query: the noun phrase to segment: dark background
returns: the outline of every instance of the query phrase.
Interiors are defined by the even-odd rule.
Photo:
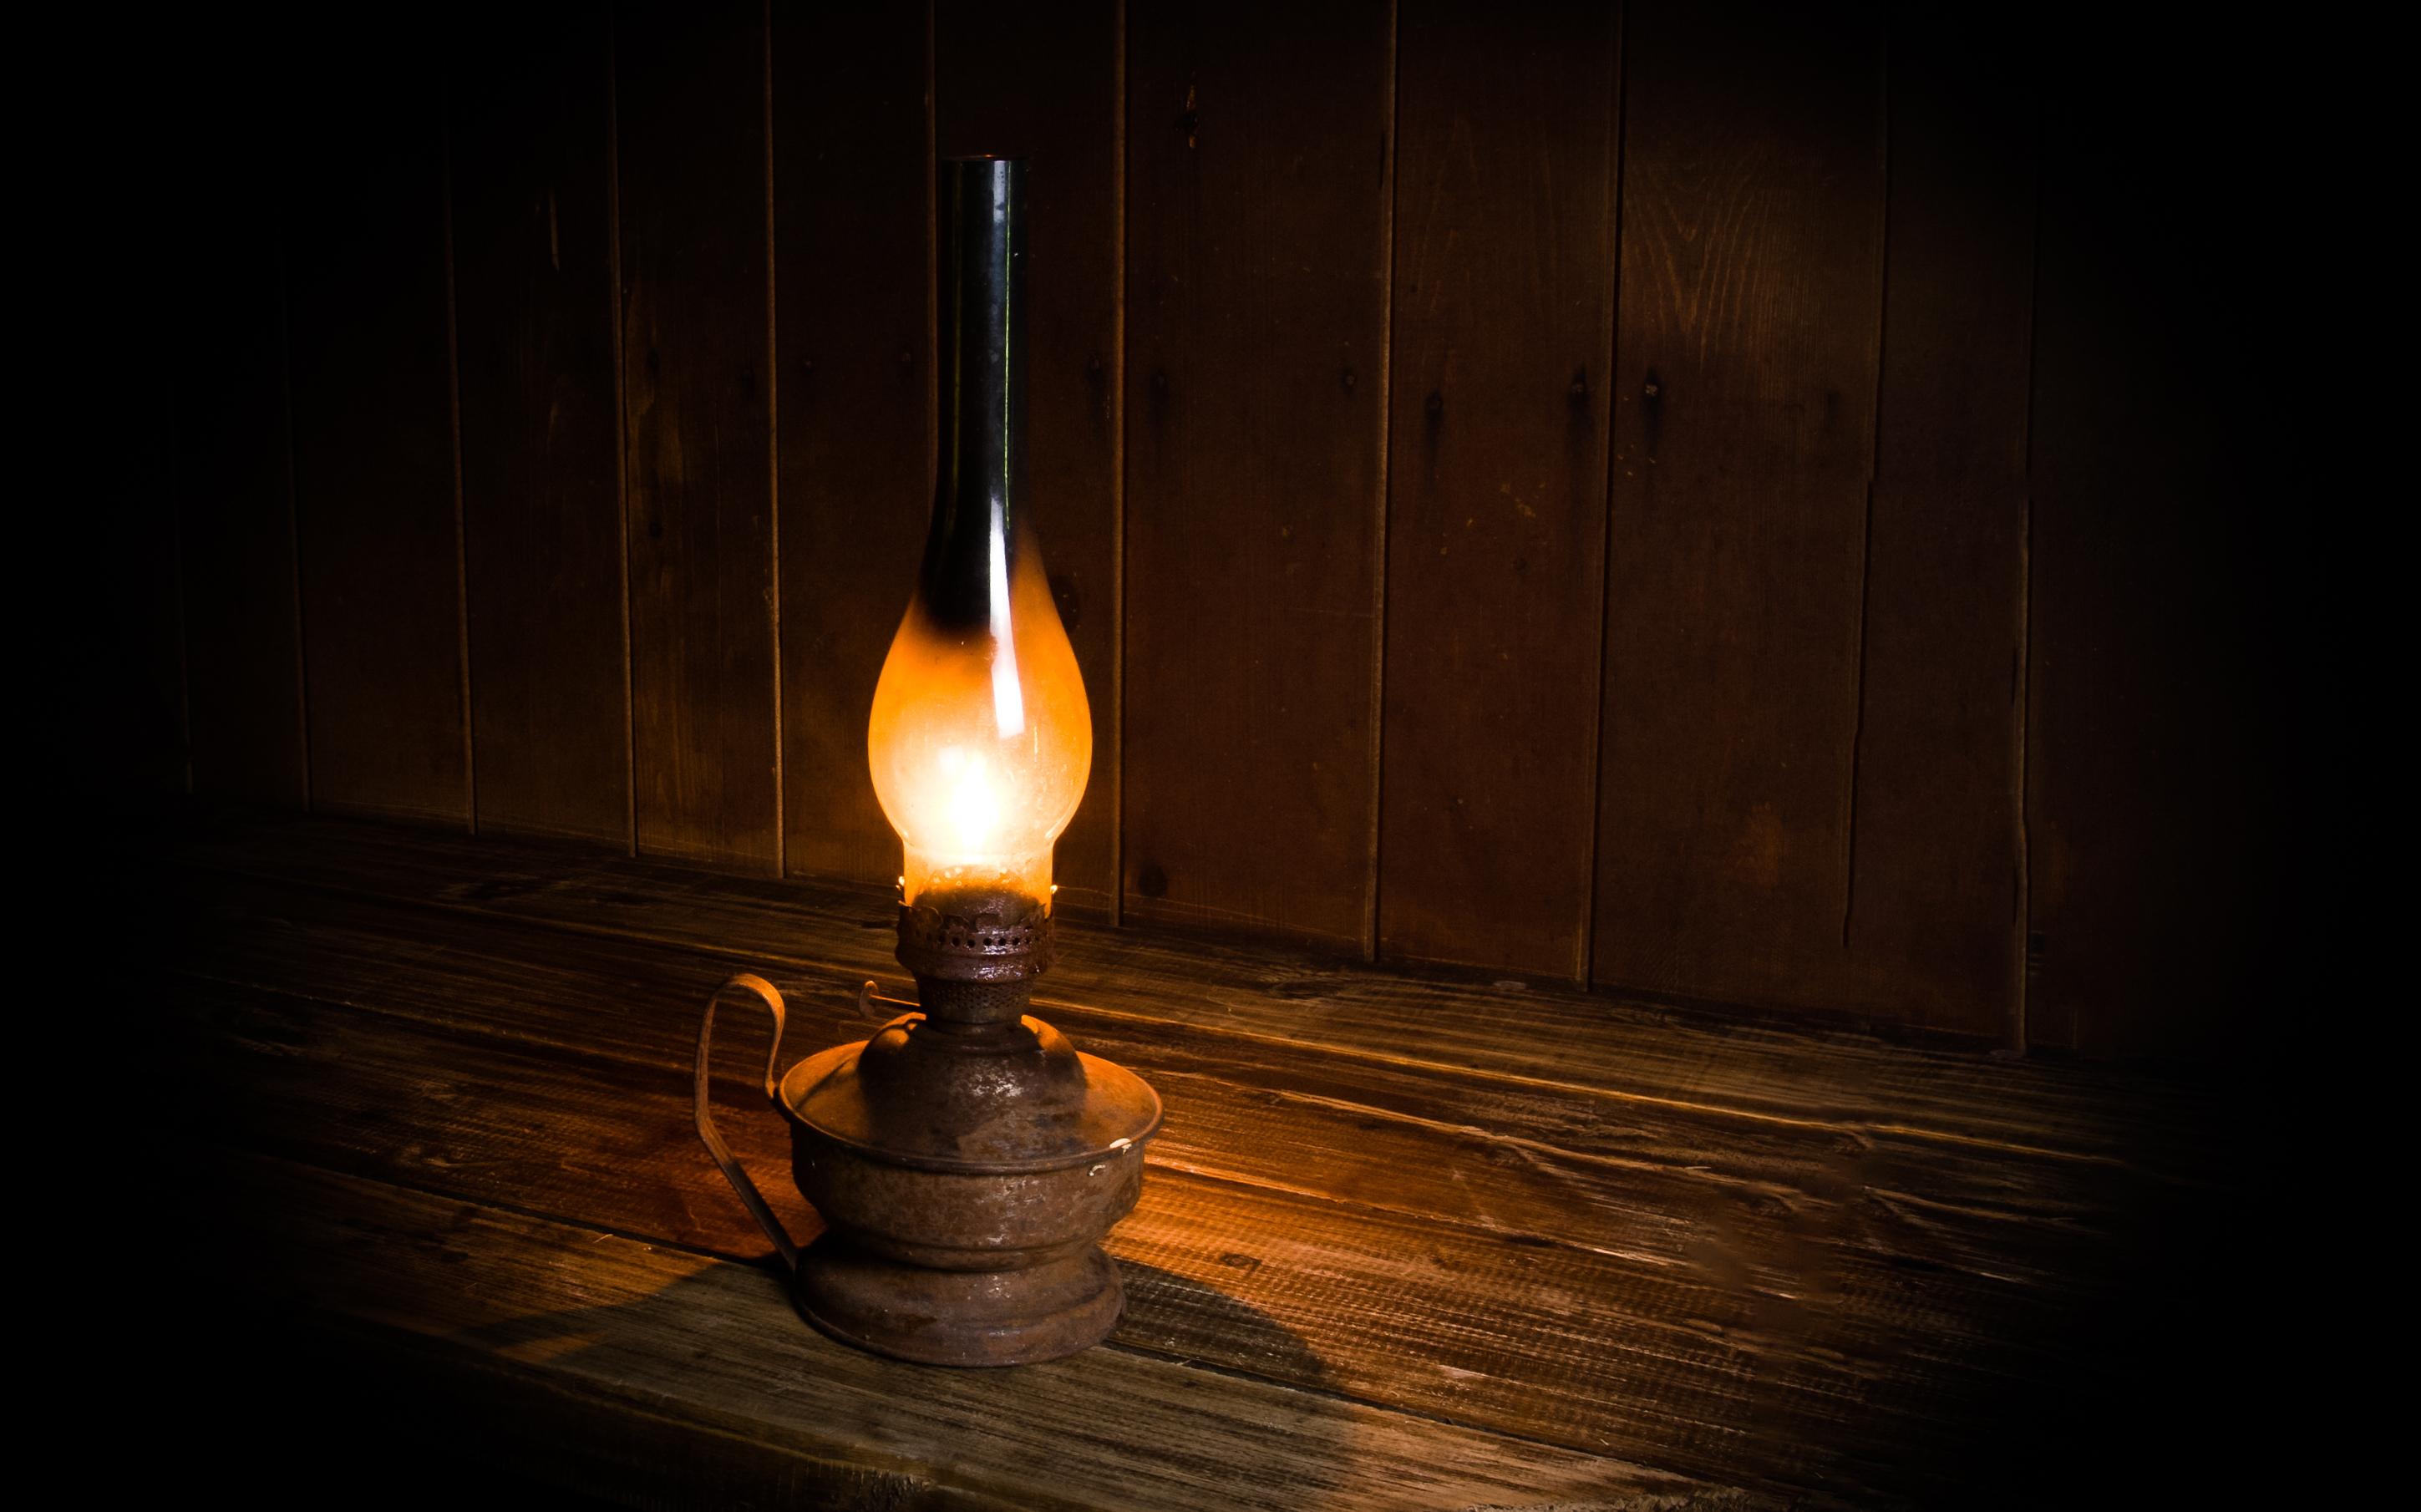
[[[1035,507],[1098,721],[1095,775],[1057,864],[1071,913],[1756,1009],[1832,1015],[2098,1055],[2208,1057],[2241,1037],[2267,957],[2272,609],[2288,565],[2257,539],[2253,371],[2271,334],[2244,290],[2257,164],[2235,55],[2121,10],[1648,4],[975,7],[647,6],[414,9],[300,23],[188,14],[130,36],[121,164],[142,207],[135,378],[160,402],[113,460],[128,505],[109,514],[122,677],[96,713],[105,781],[144,790],[566,840],[739,871],[889,881],[898,855],[864,771],[864,716],[920,546],[931,482],[929,165],[936,153],[1028,153],[1035,161]]]

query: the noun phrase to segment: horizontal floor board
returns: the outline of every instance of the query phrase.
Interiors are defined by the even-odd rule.
[[[1530,1438],[1686,1468],[1884,1498],[1958,1471],[1968,1440],[1987,1430],[2015,1386],[2054,1384],[2084,1366],[2057,1347],[2077,1295],[1827,1245],[1820,1224],[1779,1200],[1648,1215],[1630,1225],[1649,1251],[1677,1228],[1706,1236],[1670,1255],[1600,1252],[1559,1240],[1531,1243],[1420,1212],[1420,1192],[1492,1177],[1443,1152],[1440,1164],[1407,1177],[1413,1212],[1155,1169],[1141,1208],[1111,1239],[1135,1284],[1121,1340],[1276,1381],[1421,1411]],[[679,1070],[266,990],[171,975],[154,990],[182,1032],[186,1126],[251,1148],[483,1204],[564,1216],[616,1232],[741,1256],[765,1248],[695,1146]],[[727,1133],[802,1238],[814,1223],[784,1182],[780,1127],[735,1080],[723,1116]],[[481,1017],[476,978],[415,982],[419,963],[389,964],[361,993],[371,1000],[436,987],[468,1020]],[[1591,1219],[1585,1195],[1573,1192],[1576,1223]]]
[[[1878,1134],[2124,1163],[2164,1177],[2204,1183],[2224,1179],[2227,1162],[2210,1139],[2221,1096],[2213,1086],[2103,1065],[2008,1060],[1762,1018],[1728,1018],[1527,980],[1516,988],[1349,965],[1320,958],[1065,923],[1058,963],[1039,987],[1039,1005],[1178,1022],[1278,1044],[1303,1044],[1411,1065],[1459,1068],[1524,1083],[1559,1085]],[[737,878],[541,846],[318,818],[274,821],[218,812],[199,814],[177,829],[167,854],[190,866],[265,877],[607,937],[663,942],[770,968],[898,979],[882,894],[802,881]]]
[[[210,1192],[210,1210],[244,1218],[210,1238],[221,1285],[269,1297],[325,1330],[433,1377],[469,1429],[484,1429],[530,1468],[655,1505],[836,1504],[893,1507],[1210,1509],[1436,1509],[1673,1497],[1728,1508],[1776,1505],[1615,1460],[1217,1373],[1116,1347],[1012,1371],[950,1371],[898,1364],[831,1344],[800,1323],[767,1270],[473,1203],[243,1153],[188,1146],[182,1178]]]
[[[1059,1028],[1152,1081],[1175,1112],[1154,1160],[1193,1171],[1672,1261],[1737,1252],[1715,1264],[1761,1270],[1759,1232],[1788,1222],[1789,1253],[1836,1245],[1998,1276],[2092,1278],[2093,1246],[2124,1213],[2132,1177],[2115,1166],[1782,1122],[1389,1062],[1069,1008],[1053,1010]],[[679,1076],[689,1062],[697,1007],[728,963],[655,943],[566,937],[493,920],[442,917],[250,881],[210,879],[190,901],[185,971],[345,1002],[586,1055],[620,1056]],[[779,976],[792,1023],[789,1058],[867,1032],[846,975]],[[723,1068],[736,1079],[763,1056],[758,1016],[744,1005],[725,1017]],[[1804,1259],[1773,1284],[1793,1290]]]

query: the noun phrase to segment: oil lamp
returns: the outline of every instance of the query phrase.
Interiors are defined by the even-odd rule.
[[[1145,1146],[1161,1123],[1160,1100],[1146,1083],[1026,1015],[1033,981],[1053,959],[1051,850],[1080,802],[1091,757],[1090,715],[1078,666],[1051,594],[1025,505],[1025,164],[1015,159],[945,160],[938,169],[941,450],[933,517],[914,593],[883,665],[869,721],[868,752],[877,797],[903,842],[897,959],[915,977],[920,1010],[894,1018],[871,1039],[820,1051],[776,1078],[784,1006],[776,990],[758,976],[735,976],[708,1002],[695,1061],[696,1126],[717,1163],[792,1270],[795,1302],[808,1322],[838,1340],[899,1359],[941,1364],[1014,1364],[1055,1358],[1097,1344],[1115,1326],[1124,1300],[1117,1270],[1097,1242],[1138,1199]],[[765,1090],[791,1129],[793,1178],[829,1227],[803,1252],[795,1247],[714,1129],[707,1101],[713,1007],[732,990],[754,993],[776,1021]]]

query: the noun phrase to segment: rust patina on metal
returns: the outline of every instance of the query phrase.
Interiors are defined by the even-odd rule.
[[[809,1323],[840,1341],[902,1360],[945,1365],[1008,1365],[1057,1358],[1097,1344],[1114,1329],[1124,1302],[1118,1274],[1098,1242],[1137,1202],[1147,1145],[1163,1119],[1159,1097],[1136,1075],[1078,1050],[1049,1025],[1027,1015],[1033,981],[1050,963],[1053,931],[1043,905],[1007,891],[973,889],[933,896],[900,910],[898,960],[915,975],[922,1010],[895,1017],[870,1039],[825,1049],[775,1078],[784,1012],[778,991],[756,975],[734,976],[707,1004],[695,1068],[696,1126],[716,1161],[793,1271],[795,1303]],[[776,1021],[766,1093],[790,1125],[794,1180],[829,1226],[804,1252],[796,1247],[713,1128],[707,1097],[713,1006],[734,989],[754,992]]]
[[[1124,1306],[1118,1272],[1097,1242],[1138,1199],[1145,1146],[1162,1121],[1159,1098],[1132,1073],[1081,1052],[1027,1012],[1034,979],[1052,964],[1047,849],[1081,793],[1090,728],[1079,679],[1064,705],[1075,717],[1056,733],[1059,777],[1076,773],[1040,850],[985,854],[992,799],[976,788],[983,821],[955,838],[963,854],[936,872],[913,859],[934,836],[914,834],[883,796],[912,859],[902,867],[898,959],[917,979],[919,1011],[894,1017],[870,1039],[823,1050],[777,1079],[769,1057],[765,1090],[791,1126],[794,1179],[829,1227],[804,1253],[795,1248],[714,1130],[708,1106],[709,1052],[714,1002],[735,988],[753,991],[774,1015],[777,1058],[784,1005],[768,982],[735,976],[709,1002],[698,1042],[695,1115],[708,1148],[793,1270],[798,1308],[812,1324],[836,1339],[902,1360],[953,1365],[1018,1364],[1075,1353],[1108,1335]],[[936,171],[944,409],[936,502],[918,588],[879,689],[868,745],[880,794],[888,771],[874,748],[901,733],[879,714],[895,666],[981,654],[981,700],[998,740],[947,735],[1001,756],[1014,736],[1041,750],[1043,694],[1054,654],[1076,680],[1073,654],[1048,600],[1020,620],[1011,584],[1039,586],[1039,555],[1025,517],[1024,163],[987,158],[945,160]],[[921,650],[898,661],[913,631]],[[1021,651],[1017,623],[1038,642]],[[1020,664],[1039,680],[1022,692]],[[860,1001],[872,1017],[872,982]]]

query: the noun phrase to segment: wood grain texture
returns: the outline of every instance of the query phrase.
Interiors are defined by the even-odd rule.
[[[2020,1007],[2023,915],[2019,803],[2023,685],[2025,468],[2033,288],[2035,100],[1999,29],[1944,15],[1897,16],[1891,37],[1891,180],[1888,264],[1874,495],[1868,539],[1856,772],[1854,854],[1846,935],[1856,1000],[1898,1020],[2006,1037]]]
[[[1099,1],[856,13],[799,5],[599,16],[549,2],[532,10],[321,29],[286,64],[266,23],[161,23],[155,115],[182,238],[170,297],[179,570],[138,575],[180,606],[193,784],[206,795],[627,844],[739,873],[882,881],[897,852],[863,771],[864,707],[900,603],[928,498],[926,178],[933,149],[1029,151],[1038,163],[1037,507],[1098,721],[1094,782],[1060,855],[1070,916],[1192,927],[1337,956],[1367,950],[1532,979],[1572,973],[1619,991],[1991,1036],[2096,1054],[2199,1052],[2233,1042],[2276,943],[2269,765],[2292,724],[2258,708],[2284,655],[2246,628],[2260,602],[2247,501],[2275,493],[2245,458],[2240,318],[2230,183],[2184,123],[2227,117],[2195,72],[2127,45],[2065,49],[2031,22],[1767,6],[1399,6],[1191,11]],[[629,266],[601,338],[595,281],[619,247]],[[618,534],[601,538],[608,470],[629,473]],[[453,506],[447,372],[459,390],[461,512]],[[1617,177],[1618,249],[1587,202]],[[1607,501],[1588,514],[1589,445],[1606,447]],[[590,60],[603,26],[619,36],[625,76]],[[457,354],[445,361],[448,213]]]
[[[1747,1016],[1708,1014],[1535,982],[1517,989],[1434,974],[1350,967],[1327,958],[1071,926],[1037,998],[1054,1017],[1070,1012],[1191,1025],[1256,1053],[1319,1045],[1377,1066],[1456,1068],[1487,1078],[1501,1095],[1552,1086],[1708,1110],[1754,1122],[1808,1123],[1861,1137],[1971,1149],[1982,1160],[2030,1150],[2089,1162],[2122,1161],[2164,1180],[2207,1185],[2226,1177],[2202,1135],[2228,1105],[2222,1088],[2106,1066],[1996,1060],[1967,1048],[1895,1043],[1870,1033]],[[741,968],[808,971],[848,987],[872,976],[907,990],[892,955],[894,912],[885,889],[849,890],[731,877],[508,843],[318,819],[268,827],[239,820],[206,820],[181,833],[165,855],[212,875],[247,876],[437,910],[449,916],[538,924],[588,942],[634,941],[675,945]]]
[[[615,21],[633,713],[638,849],[754,874],[778,874],[781,863],[772,349],[769,266],[766,13],[759,4],[645,5],[617,11]]]
[[[1159,1016],[1154,990],[1127,973],[1116,1005],[1051,1005],[1060,1028],[1152,1079],[1171,1109],[1143,1207],[1114,1237],[1132,1286],[1123,1342],[1289,1387],[1406,1407],[1465,1424],[1719,1476],[1827,1487],[1869,1504],[1972,1498],[1978,1436],[2019,1430],[2075,1443],[2101,1370],[2131,1381],[2143,1370],[2097,1322],[2141,1286],[2161,1212],[2208,1198],[2120,1162],[2111,1130],[2150,1121],[2197,1138],[2174,1107],[2105,1108],[2087,1158],[2049,1148],[2084,1126],[2045,1068],[2002,1115],[2042,1121],[2028,1151],[1922,1131],[1605,1093],[1276,1038]],[[729,1255],[758,1256],[763,1244],[691,1142],[683,1076],[696,1003],[730,968],[732,903],[761,891],[765,923],[820,958],[775,974],[792,1007],[794,1053],[860,1034],[845,959],[884,932],[799,906],[801,888],[554,852],[584,870],[615,874],[612,892],[545,884],[501,844],[318,821],[241,829],[254,871],[190,868],[148,997],[160,1004],[177,1077],[161,1110],[186,1132],[454,1200],[562,1215],[596,1228]],[[783,1135],[746,1084],[764,1030],[742,1018],[725,1044],[724,1125],[742,1157],[779,1184]],[[492,909],[549,897],[579,916],[619,906],[633,922],[694,928],[722,948],[564,927]],[[1805,1041],[1792,1069],[1806,1103],[1855,1102],[1874,1064]],[[434,879],[448,847],[451,886],[401,901],[370,896],[340,881]],[[1912,1072],[1945,1081],[1956,1063],[1902,1051]],[[2070,1099],[2112,1100],[2115,1089],[2070,1071]],[[796,1233],[815,1224],[793,1194],[774,1198]]]
[[[2076,1239],[2113,1212],[2110,1194],[2068,1182],[2068,1221],[1967,1224],[1983,1264],[1943,1263],[1950,1248],[1890,1210],[1950,1208],[1910,1192],[1847,1201],[1857,1175],[1806,1187],[1669,1172],[1664,1180],[1572,1180],[1589,1157],[1358,1102],[1303,1064],[1294,1099],[1270,1099],[1265,1068],[1195,1052],[1203,1071],[1167,1083],[1173,1115],[1214,1158],[1262,1165],[1218,1181],[1162,1167],[1111,1245],[1134,1273],[1121,1340],[1181,1358],[1574,1446],[1888,1499],[1955,1464],[1957,1445],[2017,1387],[2072,1380],[2075,1313],[2111,1281],[2112,1243]],[[388,906],[313,941],[286,941],[222,916],[200,932],[211,952],[254,945],[254,979],[348,987],[356,1007],[225,982],[164,986],[189,1037],[186,1129],[443,1195],[578,1216],[602,1229],[754,1256],[763,1245],[691,1143],[680,1063],[691,1011],[720,973],[653,951],[509,953],[516,930],[443,931],[444,951],[415,948],[427,927]],[[783,1134],[740,1077],[730,1077],[724,1120],[743,1158],[778,1181]],[[802,998],[802,1049],[856,1026],[828,1018],[837,993]],[[799,1238],[817,1229],[792,1194],[776,1200]],[[1811,1139],[1798,1164],[1823,1172],[1837,1151]],[[285,929],[320,937],[327,923],[283,909]],[[679,998],[655,987],[666,967],[694,980]],[[757,1060],[743,1035],[727,1052],[734,1070]],[[1896,1225],[1926,1248],[1919,1254],[1877,1236]],[[1163,1074],[1147,1037],[1134,1069]],[[1500,1224],[1523,1212],[1547,1232]]]
[[[726,1506],[735,1499],[888,1508],[1293,1508],[1413,1509],[1704,1492],[1704,1484],[1614,1460],[1219,1375],[1117,1348],[1009,1372],[938,1371],[887,1362],[828,1343],[799,1322],[767,1272],[597,1230],[265,1159],[204,1151],[189,1163],[226,1209],[258,1217],[227,1234],[229,1280],[331,1329],[390,1368],[414,1365],[440,1399],[467,1389],[476,1407],[451,1413],[456,1430],[488,1442],[492,1453],[622,1499],[643,1489],[652,1505]],[[1742,1512],[1782,1503],[1735,1497]]]
[[[1384,6],[1193,12],[1162,4],[851,12],[792,4],[597,16],[549,3],[532,10],[327,31],[314,46],[354,66],[271,67],[265,32],[177,22],[173,158],[186,238],[173,323],[179,570],[146,574],[155,597],[180,595],[193,784],[220,797],[625,844],[742,874],[887,880],[897,853],[863,771],[865,705],[901,602],[928,499],[927,173],[934,149],[1026,151],[1037,160],[1036,505],[1097,718],[1094,781],[1059,857],[1070,916],[1182,927],[1337,956],[1364,952],[1767,1011],[1815,1010],[2100,1054],[2198,1052],[2231,1041],[2281,929],[2257,927],[2271,855],[2264,643],[2247,633],[2250,498],[2217,309],[2242,285],[2209,152],[2178,123],[2215,117],[2195,74],[2123,46],[2063,51],[2014,22],[1768,6]],[[456,366],[445,353],[449,213]]]
[[[315,75],[289,104],[317,122],[315,131],[293,137],[284,228],[289,318],[296,501],[309,729],[311,803],[316,808],[453,825],[470,820],[464,708],[441,78],[434,30],[418,24],[381,42],[358,70]]]
[[[2116,1194],[2148,1178],[2109,1161],[1913,1137],[1906,1131],[1774,1118],[1546,1084],[1509,1086],[1487,1075],[1296,1047],[1070,1004],[1051,1005],[1052,1021],[1089,1048],[1146,1075],[1187,1113],[1153,1147],[1153,1161],[1201,1175],[1336,1196],[1371,1207],[1683,1263],[1699,1234],[1692,1215],[1710,1204],[1787,1195],[1804,1245],[2061,1286],[2084,1281],[2049,1263],[2068,1236],[2096,1230]],[[289,887],[215,879],[196,890],[179,969],[210,987],[195,1001],[270,981],[300,1002],[262,1021],[307,1022],[315,1003],[374,1012],[414,1027],[383,1034],[408,1047],[390,1053],[355,1047],[355,1068],[387,1065],[410,1102],[414,1059],[442,1060],[445,1038],[508,1037],[513,1053],[643,1068],[642,1098],[678,1097],[689,1051],[690,1011],[729,971],[715,958],[662,944],[566,938],[506,921],[452,919],[436,926],[377,901],[302,898]],[[851,974],[812,966],[775,972],[789,1005],[796,1051],[865,1035]],[[719,1215],[738,1229],[662,1230],[690,1242],[753,1253],[736,1208]],[[773,1130],[743,1081],[733,1080],[744,1120]],[[750,1065],[752,1026],[727,1051],[732,1069]],[[527,1093],[528,1071],[506,1079]],[[247,1106],[275,1101],[264,1089]]]
[[[1836,1007],[1841,991],[1865,536],[1874,424],[1883,224],[1882,37],[1880,8],[1817,11],[1745,4],[1636,10],[1627,31],[1622,236],[1594,981],[1742,1002]]]
[[[1431,3],[1405,7],[1399,21],[1400,159],[1397,211],[1379,945],[1389,956],[1460,961],[1585,980],[1603,584],[1609,376],[1613,347],[1615,133],[1618,70],[1616,7],[1553,3],[1483,12]]]
[[[1389,8],[1376,2],[1308,9],[1255,3],[1210,16],[1177,7],[1138,7],[1129,14],[1127,629],[1124,903],[1129,918],[1219,927],[1354,953],[1365,947],[1371,848],[1378,514],[1382,491],[1391,58]]]
[[[1116,903],[1120,708],[1119,341],[1123,269],[1119,255],[1118,6],[1115,0],[1072,0],[1007,8],[961,0],[942,0],[934,7],[935,142],[942,156],[1022,156],[1030,160],[1030,491],[1051,584],[1085,680],[1094,723],[1094,769],[1083,803],[1054,850],[1055,909],[1105,919]]]
[[[463,460],[464,526],[478,827],[484,831],[561,835],[628,846],[631,837],[628,683],[624,647],[623,522],[615,411],[612,39],[604,17],[580,7],[462,21],[449,39],[449,109]]]
[[[2003,1170],[2002,1195],[2070,1193],[2058,1211],[2020,1219],[1963,1212],[1914,1170],[1922,1193],[1858,1188],[1876,1174],[1814,1138],[1795,1156],[1733,1145],[1720,1130],[1656,1175],[1633,1128],[1596,1130],[1568,1112],[1557,1129],[1470,1085],[1459,1095],[1419,1115],[1420,1077],[1376,1090],[1324,1082],[1335,1063],[1237,1060],[1214,1044],[1176,1052],[1156,1034],[1122,1040],[1054,1014],[1089,1047],[1147,1072],[1170,1100],[1176,1143],[1114,1248],[1134,1266],[1127,1342],[1269,1379],[1387,1401],[1418,1401],[1462,1421],[1519,1421],[1525,1435],[1633,1434],[1673,1464],[1665,1415],[1735,1425],[1712,1462],[1731,1474],[1811,1444],[1826,1457],[1869,1432],[1941,1465],[1942,1442],[1998,1394],[2000,1370],[2035,1380],[2070,1356],[2077,1313],[2108,1288],[2126,1252],[2107,1236],[2116,1191],[2050,1171]],[[179,1061],[195,1073],[186,1130],[448,1195],[570,1214],[610,1230],[753,1257],[763,1243],[690,1142],[682,1083],[690,1008],[722,972],[656,951],[568,949],[514,957],[511,930],[443,928],[439,951],[409,915],[337,917],[288,897],[274,916],[214,915],[206,937],[249,954],[249,972],[223,954],[201,981],[165,981],[156,994],[197,1038]],[[738,1073],[723,1084],[723,1125],[751,1166],[778,1173],[784,1152],[778,1126]],[[801,1048],[865,1032],[836,986],[784,979]],[[1804,1348],[1858,1379],[1857,1432],[1808,1423],[1834,1411],[1788,1364]],[[1581,1308],[1553,1332],[1631,1362],[1609,1375],[1507,1321],[1505,1307]],[[1695,1364],[1668,1359],[1676,1325],[1723,1342]],[[1614,1161],[1556,1148],[1557,1136],[1630,1146]],[[760,1033],[726,1047],[728,1071],[759,1064]],[[237,974],[294,984],[307,998],[227,984]],[[816,1231],[792,1194],[773,1198],[795,1235]],[[1742,1366],[1746,1385],[1702,1379],[1715,1358]],[[1205,1184],[1181,1176],[1225,1161],[1225,1179]],[[1373,1309],[1413,1309],[1435,1323],[1380,1318]],[[319,994],[334,988],[362,1005],[338,1009]],[[2011,1338],[2029,1342],[2014,1364],[1998,1351]],[[1740,1412],[1761,1424],[1741,1449]],[[1740,1174],[1705,1175],[1710,1157]]]
[[[900,842],[880,810],[867,768],[867,731],[875,684],[911,593],[931,506],[934,452],[929,239],[931,209],[927,18],[920,7],[839,8],[784,5],[773,10],[775,200],[779,327],[786,858],[789,870],[886,884],[900,873]]]
[[[193,791],[211,797],[300,812],[309,803],[294,525],[278,179],[269,166],[270,124],[250,112],[202,113],[168,144],[180,193],[171,201],[194,234],[188,284],[178,292],[167,377],[178,397],[167,421],[173,427],[179,593],[186,678],[187,734]]]

